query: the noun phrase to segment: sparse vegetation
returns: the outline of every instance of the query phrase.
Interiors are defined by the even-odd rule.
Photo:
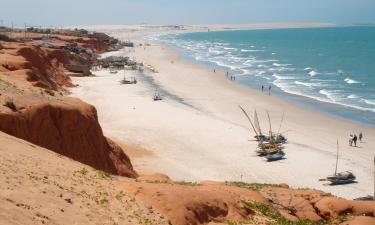
[[[109,200],[105,197],[101,197],[97,199],[96,202],[101,205],[106,204],[110,203],[109,202]]]
[[[125,195],[125,193],[121,190],[120,192],[115,195],[117,196],[115,196],[117,200],[121,201],[122,199]]]
[[[7,100],[4,105],[5,106],[9,108],[14,112],[18,111],[17,110],[17,107],[16,106],[12,100]]]
[[[349,218],[350,217],[354,215],[350,213],[344,213],[346,214],[339,215],[337,218],[332,221],[332,224],[339,224],[343,223],[343,222],[348,220]]]
[[[46,89],[45,92],[51,96],[55,96],[55,93],[53,91]]]
[[[177,184],[189,186],[199,186],[199,183],[195,182],[183,181],[176,181],[175,183]]]
[[[257,202],[251,201],[242,201],[242,202],[247,209],[248,210],[252,213],[258,212],[271,220],[270,224],[273,225],[321,225],[330,224],[330,222],[328,221],[320,221],[316,222],[307,220],[293,221],[291,221],[287,219],[283,216],[276,210],[265,204]]]
[[[103,171],[99,171],[98,173],[98,177],[104,179],[110,178],[111,176],[111,174],[107,172]]]
[[[88,174],[88,171],[85,167],[83,168],[79,171],[80,174],[84,176]]]
[[[258,191],[265,187],[282,187],[278,184],[271,184],[263,183],[265,184],[255,183],[248,183],[236,181],[226,181],[225,184],[228,185],[240,187],[250,189],[256,191]]]

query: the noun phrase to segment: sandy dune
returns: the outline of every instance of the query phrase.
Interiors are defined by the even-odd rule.
[[[123,72],[113,75],[106,71],[96,72],[97,77],[73,78],[80,87],[71,89],[73,96],[79,97],[95,106],[105,134],[117,141],[136,144],[151,150],[153,154],[131,159],[135,167],[139,171],[157,171],[165,173],[175,180],[241,180],[249,182],[287,183],[294,187],[305,187],[316,188],[340,196],[351,198],[372,194],[372,164],[375,134],[375,130],[336,118],[303,109],[273,96],[264,95],[257,91],[242,87],[226,79],[224,74],[211,71],[204,67],[180,60],[178,54],[160,43],[152,42],[148,48],[138,47],[133,51],[124,50],[106,54],[128,55],[138,61],[153,65],[160,73],[147,72],[143,73],[125,71],[128,77],[135,76],[139,81],[137,85],[120,85],[119,81],[123,78]],[[251,112],[256,107],[258,111],[263,129],[268,130],[266,110],[270,112],[274,126],[278,128],[281,117],[285,111],[286,118],[281,129],[290,141],[286,146],[287,159],[269,164],[263,159],[255,156],[254,151],[257,143],[251,140],[253,135],[245,118],[238,108],[239,103]],[[323,185],[318,179],[333,173],[336,154],[336,141],[337,137],[341,145],[341,158],[338,170],[352,170],[357,176],[358,183],[337,187]],[[347,143],[349,134],[361,131],[365,134],[365,142],[359,144],[359,148],[350,148]],[[159,102],[151,101],[155,90],[159,90],[165,99]],[[116,36],[125,38],[126,34],[119,32]]]
[[[155,210],[151,210],[135,199],[133,194],[114,184],[118,182],[127,182],[131,179],[120,177],[114,177],[102,172],[97,171],[85,165],[50,151],[0,132],[0,184],[0,224],[106,224],[110,225],[117,224],[144,224],[152,222],[152,224],[168,224],[164,216],[158,214]]]

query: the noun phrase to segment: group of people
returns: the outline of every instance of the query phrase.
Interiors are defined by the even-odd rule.
[[[231,79],[229,80],[234,80],[232,81],[236,80],[236,77],[234,76],[229,76],[229,72],[226,72],[226,76],[229,78]]]
[[[355,148],[357,146],[357,142],[358,138],[360,142],[362,142],[363,136],[362,132],[361,131],[358,136],[355,134],[350,134],[349,145],[352,146],[354,145]]]
[[[268,89],[268,93],[270,96],[271,92],[271,85],[269,85]],[[261,88],[261,89],[263,93],[265,88],[263,84]]]

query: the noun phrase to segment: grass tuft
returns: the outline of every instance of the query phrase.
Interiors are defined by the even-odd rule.
[[[104,179],[110,178],[111,176],[111,174],[107,172],[103,171],[99,171],[98,173],[98,177]]]
[[[53,91],[46,89],[45,92],[51,96],[55,96],[55,93]]]
[[[248,183],[237,181],[226,181],[225,184],[227,185],[250,189],[254,191],[258,191],[262,189],[262,188],[269,187],[282,187],[278,184],[271,184],[263,183],[265,184],[255,183]]]
[[[14,112],[18,111],[17,110],[17,107],[16,106],[12,100],[7,100],[4,105],[5,106],[9,108]]]
[[[125,193],[121,190],[120,192],[115,195],[117,196],[115,196],[117,200],[121,201],[122,199],[125,195]]]
[[[84,176],[88,174],[88,171],[85,167],[83,168],[79,171],[80,174]]]
[[[109,202],[109,201],[106,197],[102,197],[96,200],[97,204],[103,205],[104,204],[108,204]]]
[[[199,183],[195,182],[183,181],[175,181],[177,182],[173,182],[176,184],[190,186],[199,186]]]
[[[316,222],[307,220],[293,221],[291,221],[287,219],[283,216],[276,210],[265,204],[257,202],[251,201],[242,201],[242,202],[247,210],[251,213],[259,212],[259,213],[268,218],[271,220],[270,224],[273,225],[323,225],[330,224],[330,221],[326,221],[324,220]]]

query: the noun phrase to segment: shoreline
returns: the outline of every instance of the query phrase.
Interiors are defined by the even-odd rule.
[[[373,140],[375,136],[374,130],[348,122],[328,117],[319,113],[301,108],[276,97],[261,94],[257,91],[235,84],[227,79],[223,73],[221,77],[201,65],[197,65],[181,60],[179,53],[153,42],[147,49],[136,47],[134,52],[124,52],[120,53],[155,66],[159,73],[146,73],[145,76],[152,79],[157,85],[183,100],[187,105],[182,104],[177,100],[168,96],[158,104],[151,101],[155,88],[140,78],[138,85],[122,87],[118,85],[119,77],[102,70],[97,77],[73,79],[81,86],[72,90],[74,95],[96,106],[104,132],[113,139],[126,143],[130,141],[151,151],[155,157],[144,157],[133,159],[135,169],[143,172],[156,171],[168,174],[173,180],[232,180],[240,180],[248,182],[275,183],[287,183],[294,187],[307,187],[319,189],[345,198],[357,198],[372,193],[372,186],[368,177],[371,177]],[[271,112],[272,121],[278,126],[283,111],[287,111],[282,130],[286,132],[289,142],[286,146],[287,160],[270,164],[252,154],[257,144],[249,140],[249,127],[246,120],[238,109],[238,103],[250,111],[256,106],[260,115],[261,127],[266,130],[269,125],[263,111],[267,109]],[[337,136],[341,144],[340,170],[353,169],[358,178],[359,183],[341,187],[324,186],[318,179],[330,174],[334,167]],[[348,136],[351,131],[364,132],[367,142],[361,144],[363,148],[350,148],[346,145]],[[137,39],[136,44],[145,41]],[[113,104],[121,101],[121,105]]]
[[[283,101],[289,102],[291,104],[309,111],[312,111],[320,114],[325,117],[329,117],[335,120],[340,120],[344,122],[351,123],[371,129],[375,129],[375,124],[367,124],[362,121],[340,115],[335,114],[322,108],[334,108],[334,110],[346,109],[347,110],[362,112],[367,112],[352,107],[330,102],[323,101],[306,96],[290,93],[282,90],[278,87],[274,85],[277,89],[273,89],[273,90],[271,95]],[[206,63],[202,61],[199,61],[193,58],[181,49],[168,43],[162,42],[164,41],[154,40],[154,41],[175,52],[179,55],[178,59],[195,65],[199,65],[205,67],[209,71],[215,69],[218,75],[228,79],[225,74],[225,68],[231,70],[223,66],[216,65],[216,68],[213,64],[215,63]],[[258,94],[267,95],[267,90],[263,94],[260,89],[235,81],[234,83],[242,87],[258,92]],[[295,29],[293,28],[279,28],[282,29]],[[298,100],[293,100],[290,98],[298,98]],[[277,28],[268,28],[271,29],[279,29]],[[319,106],[315,108],[314,106]]]
[[[375,124],[372,118],[375,118],[375,113],[369,110],[363,110],[353,106],[337,103],[326,101],[305,95],[288,92],[283,90],[273,83],[273,91],[279,99],[285,100],[300,107],[317,112],[336,119],[340,119],[348,122],[355,123],[361,126],[364,126],[368,128],[375,128]],[[218,65],[212,62],[204,61],[200,61],[196,59],[180,47],[162,40],[157,40],[153,39],[152,41],[158,42],[178,52],[181,60],[184,60],[194,64],[202,65],[212,70],[214,69],[219,70],[225,75],[225,71],[231,71],[232,69],[224,66]],[[320,27],[278,28],[263,28],[266,29],[316,29],[329,28],[333,26]],[[239,85],[255,90],[262,94],[260,90],[253,85],[242,83],[236,80],[235,82]],[[217,30],[220,32],[230,31],[232,30]],[[205,32],[204,31],[194,32],[193,33]]]

